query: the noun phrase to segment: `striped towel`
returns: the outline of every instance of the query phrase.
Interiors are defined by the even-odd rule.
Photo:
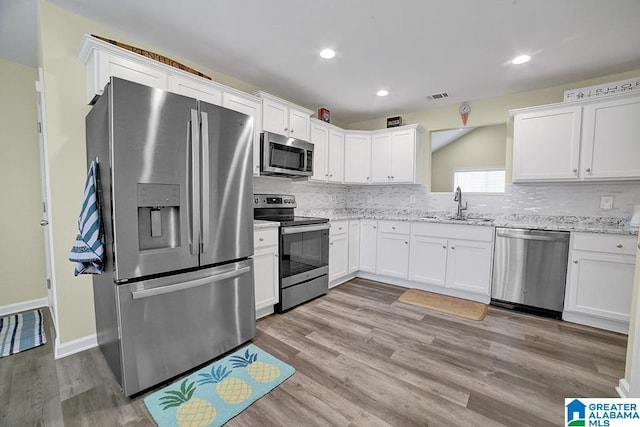
[[[84,274],[102,274],[104,266],[104,250],[101,233],[101,218],[97,195],[98,187],[97,189],[98,166],[97,162],[93,161],[90,166],[85,186],[82,208],[78,221],[78,227],[79,231],[75,243],[70,251],[69,260],[77,264],[73,275]]]
[[[33,311],[15,314],[0,318],[0,357],[8,356],[46,343],[46,337],[43,330],[43,315],[41,310],[33,310]]]

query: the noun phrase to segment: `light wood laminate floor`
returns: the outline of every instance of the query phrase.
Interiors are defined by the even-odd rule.
[[[538,427],[562,425],[564,397],[617,397],[614,388],[624,375],[626,336],[563,322],[526,315],[491,307],[485,321],[472,321],[395,301],[407,289],[361,279],[355,279],[332,290],[325,296],[283,314],[270,316],[259,321],[255,344],[296,368],[296,374],[229,422],[229,426],[310,426],[315,425],[358,426],[456,426],[529,425]],[[144,394],[131,400],[124,396],[98,348],[55,361],[52,354],[53,331],[48,317],[48,343],[44,346],[0,360],[0,426],[145,426],[154,424],[143,403]]]

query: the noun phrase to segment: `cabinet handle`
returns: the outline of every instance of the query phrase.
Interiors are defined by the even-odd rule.
[[[408,244],[408,241],[404,241],[405,244]]]
[[[442,245],[442,248],[446,249],[448,247],[446,245]]]
[[[371,178],[367,176],[366,179],[367,180],[369,180]]]
[[[328,177],[329,175],[330,174],[325,174],[325,177]]]
[[[617,248],[622,248],[623,246],[623,245],[619,243],[617,244],[616,245]]]
[[[264,238],[260,237],[262,238],[259,238],[259,241],[262,242],[264,241]]]
[[[285,133],[287,130],[288,132],[288,128],[284,128]]]
[[[577,174],[578,171],[579,170],[574,168],[572,171],[572,172]]]
[[[342,230],[342,227],[337,228],[340,230]]]
[[[578,264],[578,260],[573,260],[574,265],[575,264]]]
[[[591,173],[591,168],[587,168],[586,171],[586,172]]]
[[[391,179],[394,179],[394,176],[391,176]]]
[[[378,227],[374,226],[373,225],[373,229],[376,229]],[[640,249],[640,246],[639,247]]]
[[[290,133],[294,133],[294,129],[292,129],[291,128]]]
[[[451,249],[454,250],[455,250],[455,246],[451,246]]]
[[[335,243],[331,242],[330,241],[330,245],[333,245]]]
[[[393,226],[392,225],[392,230],[395,230],[397,228]]]
[[[330,174],[329,177],[332,177],[333,175],[334,174]]]
[[[274,257],[278,258],[279,255],[276,253],[274,253]]]

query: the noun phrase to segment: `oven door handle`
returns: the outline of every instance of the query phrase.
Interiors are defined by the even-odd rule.
[[[281,230],[283,235],[294,234],[317,231],[328,230],[331,226],[327,223],[319,225],[298,226],[284,227]]]

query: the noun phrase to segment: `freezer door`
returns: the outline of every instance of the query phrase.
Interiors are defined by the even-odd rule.
[[[199,123],[196,100],[113,77],[107,93],[110,98],[110,140],[113,164],[111,168],[115,257],[115,281],[199,266],[199,197],[191,196],[199,189]]]
[[[121,331],[122,385],[126,395],[131,395],[169,379],[216,357],[251,339],[256,332],[253,280],[253,258],[244,261],[186,274],[117,286],[117,296],[119,304],[118,319]]]
[[[243,258],[253,255],[253,179],[252,175],[253,143],[253,117],[218,106],[199,101],[202,127],[201,141],[202,157],[202,181],[201,185],[202,195],[202,224],[201,265],[205,265]]]

